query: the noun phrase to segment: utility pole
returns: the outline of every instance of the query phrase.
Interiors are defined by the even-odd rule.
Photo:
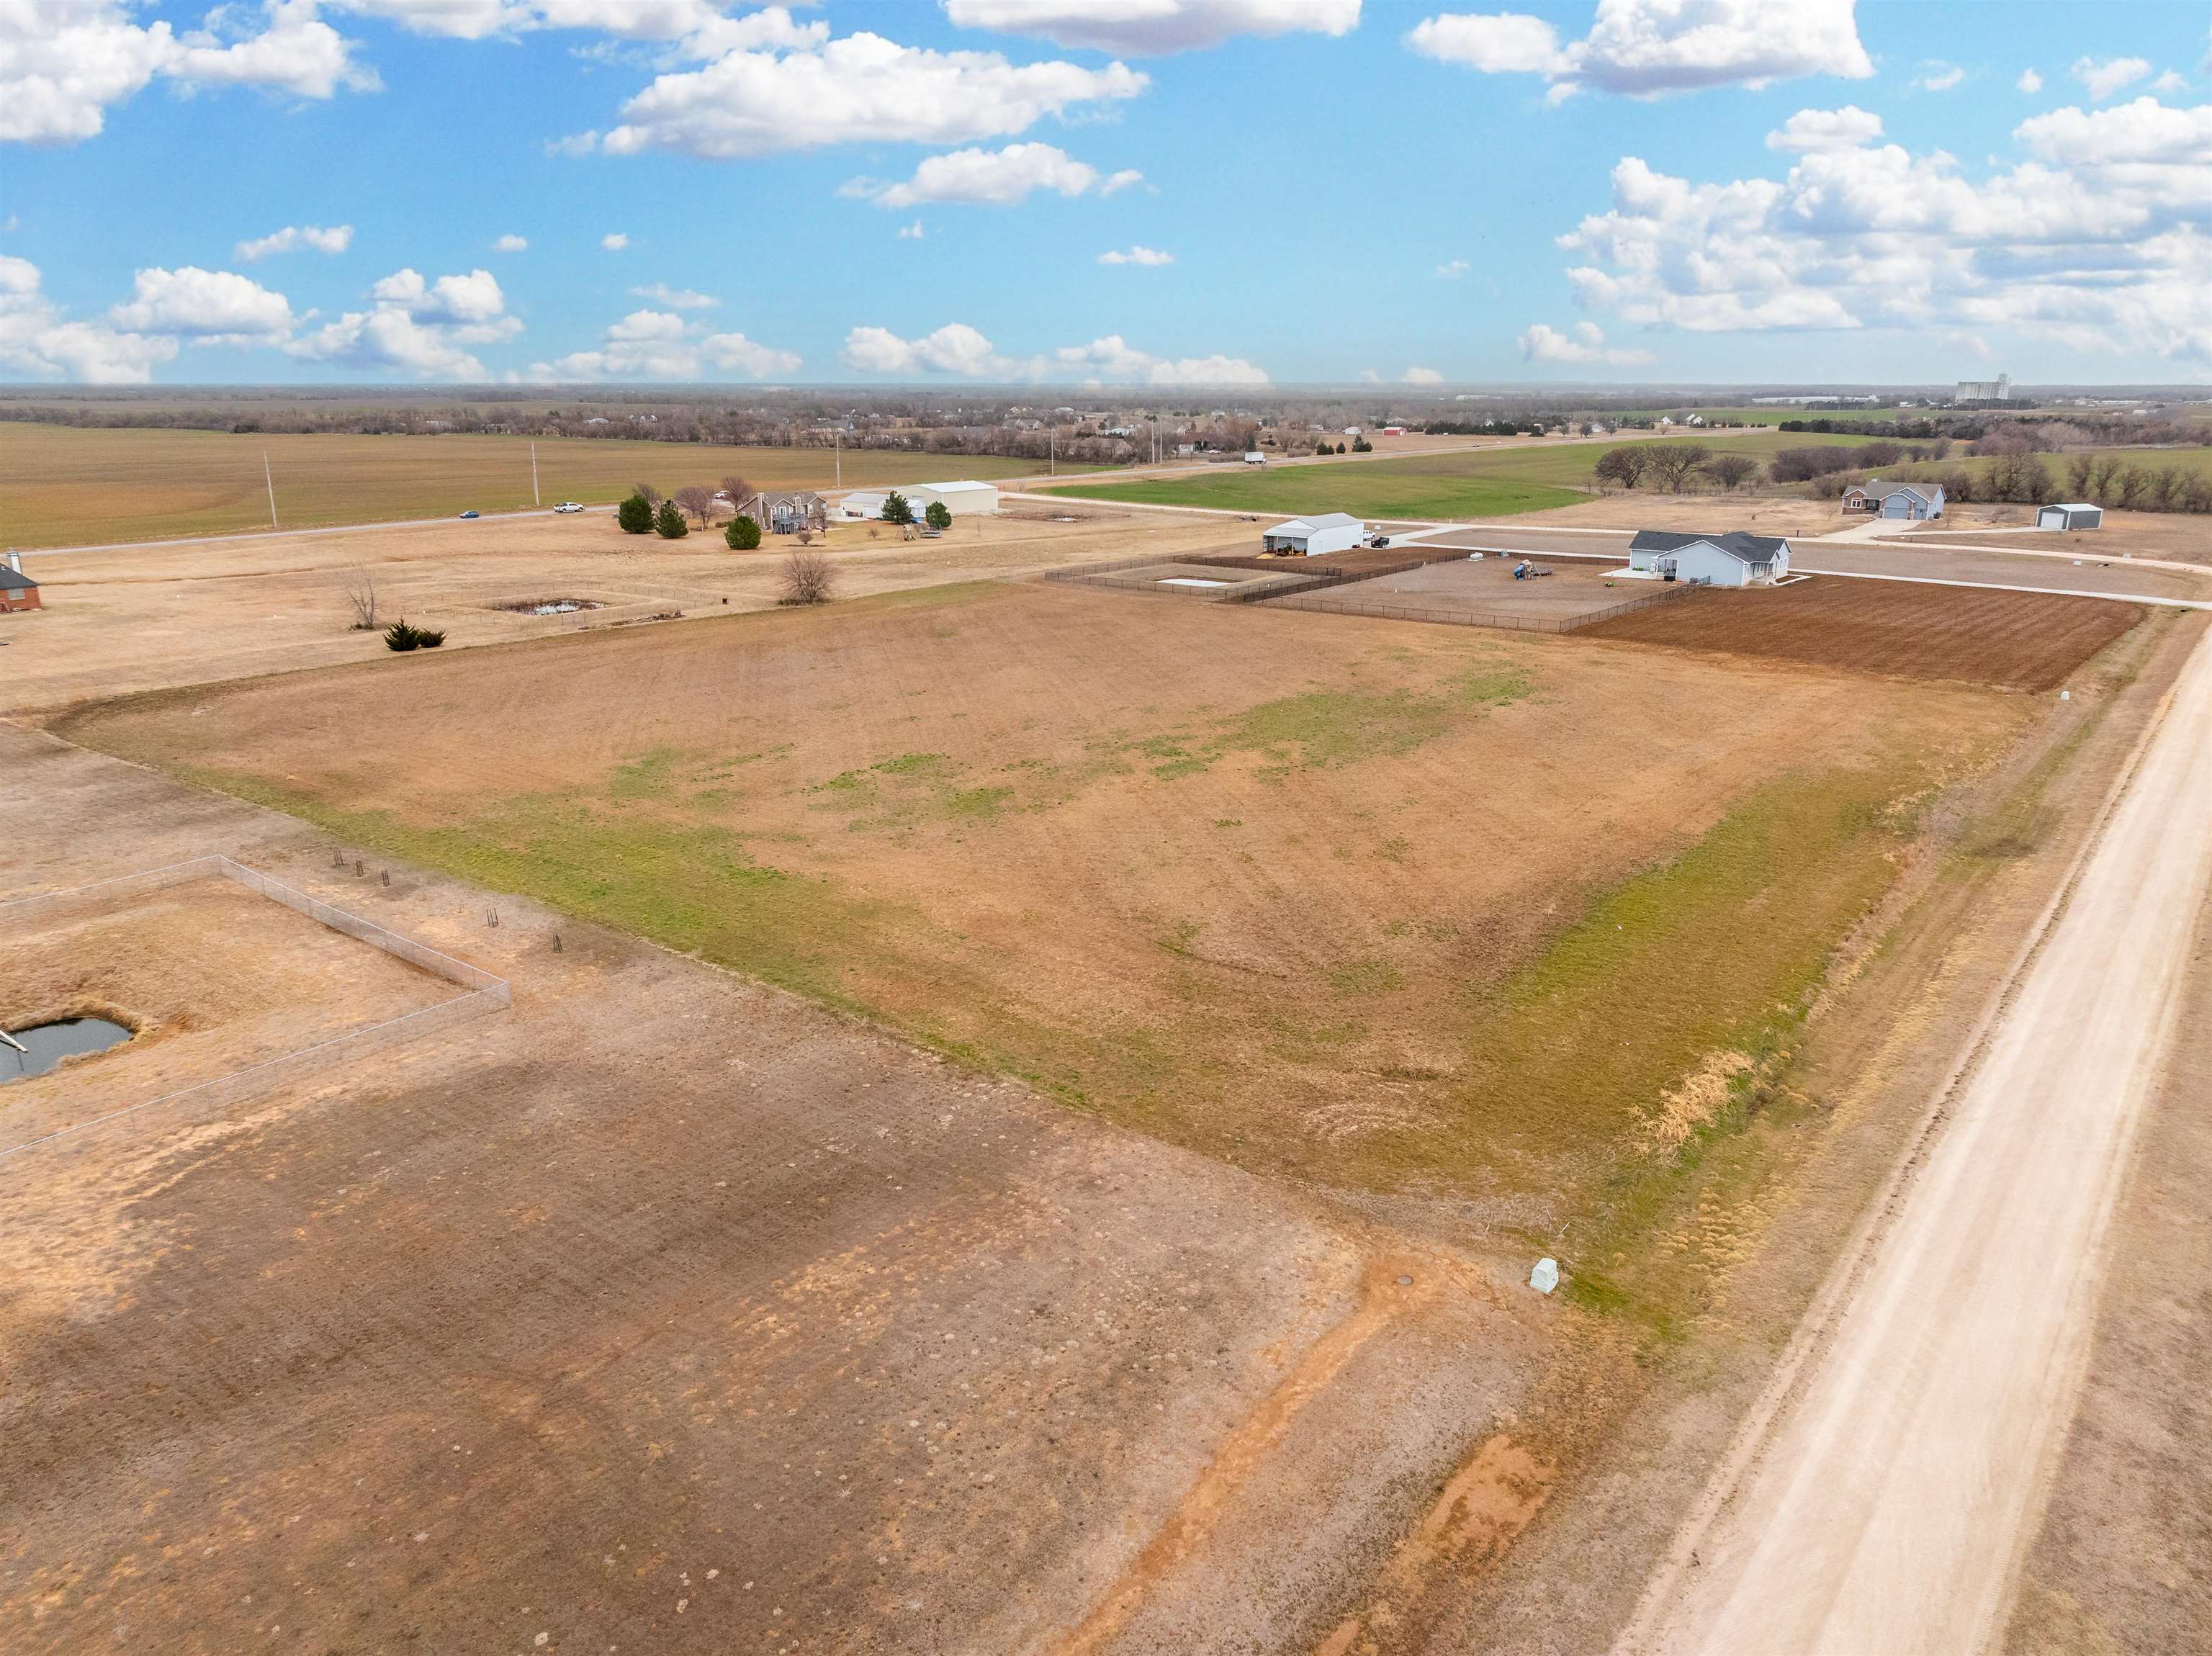
[[[273,471],[270,467],[268,452],[264,451],[264,478],[267,487],[270,514],[271,529],[276,531],[279,527],[273,488]]]
[[[1048,428],[1048,476],[1056,476],[1056,419]]]
[[[835,479],[835,486],[842,488],[842,427],[833,428]]]
[[[532,475],[533,506],[543,505],[539,495],[538,476],[534,440],[532,440],[530,446]]]

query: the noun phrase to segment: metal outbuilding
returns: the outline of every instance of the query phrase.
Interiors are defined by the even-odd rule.
[[[1346,513],[1335,513],[1294,519],[1275,525],[1263,533],[1263,551],[1311,556],[1349,549],[1360,544],[1365,532],[1362,520]]]
[[[2102,507],[2090,503],[2056,503],[2039,507],[2037,516],[2037,528],[2047,530],[2094,530],[2102,528]]]

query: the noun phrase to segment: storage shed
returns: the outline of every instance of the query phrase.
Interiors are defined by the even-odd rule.
[[[2057,503],[2039,507],[2037,516],[2037,528],[2047,530],[2094,530],[2102,528],[2102,507],[2088,503]]]
[[[1263,552],[1305,555],[1319,555],[1349,549],[1358,545],[1364,537],[1364,526],[1361,519],[1341,512],[1294,519],[1273,525],[1263,533]]]
[[[969,480],[914,485],[902,490],[918,511],[932,501],[940,501],[957,517],[981,514],[994,514],[1000,510],[1000,491],[995,485]]]
[[[1738,531],[1711,535],[1645,530],[1637,532],[1630,545],[1630,569],[1693,585],[1738,586],[1776,580],[1788,573],[1791,549],[1785,539]]]

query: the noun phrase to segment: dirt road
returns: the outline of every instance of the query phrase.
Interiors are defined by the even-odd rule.
[[[1653,1653],[1962,1653],[1984,1649],[2000,1629],[2016,1557],[2042,1507],[2043,1478],[2070,1413],[2094,1310],[2106,1222],[2139,1119],[2158,1079],[2184,983],[2188,947],[2212,874],[2212,646],[2199,646],[2063,907],[1995,1022],[1917,1177],[1894,1201],[1892,1222],[1862,1257],[1855,1286],[1814,1309],[1826,1338],[1784,1368],[1655,1583],[1623,1648]]]

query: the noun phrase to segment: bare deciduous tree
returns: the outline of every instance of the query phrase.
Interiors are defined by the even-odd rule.
[[[1594,476],[1601,484],[1612,483],[1628,489],[1635,488],[1649,468],[1649,456],[1644,446],[1631,445],[1611,449],[1601,457],[1594,468]]]
[[[702,531],[708,526],[709,516],[715,504],[712,491],[702,485],[688,485],[677,489],[672,498],[679,510],[696,519]]]
[[[373,572],[365,567],[358,567],[349,573],[345,579],[344,593],[354,616],[350,630],[378,631],[377,597]]]
[[[1703,470],[1728,492],[1733,492],[1759,470],[1758,462],[1747,455],[1723,453],[1717,456],[1705,463]]]
[[[787,604],[813,604],[825,603],[831,598],[834,582],[834,567],[825,556],[818,553],[802,551],[791,553],[783,567],[784,603]]]
[[[636,496],[644,500],[649,507],[657,508],[664,495],[653,485],[648,482],[641,482],[634,485],[634,492]]]
[[[1711,451],[1699,444],[1662,444],[1644,449],[1656,484],[1668,493],[1683,493],[1691,476],[1711,458]]]
[[[750,481],[741,476],[731,475],[720,479],[719,486],[734,512],[742,510],[745,503],[759,492]]]

